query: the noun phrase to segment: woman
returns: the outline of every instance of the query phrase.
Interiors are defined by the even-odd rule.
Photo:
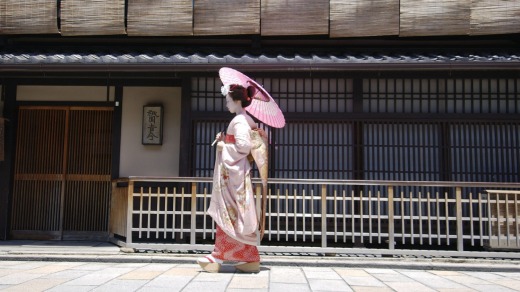
[[[196,260],[205,271],[218,273],[223,261],[234,261],[236,270],[247,272],[259,272],[259,263],[260,259],[257,247],[259,235],[258,224],[251,178],[251,163],[248,157],[252,149],[251,130],[257,128],[256,124],[246,112],[244,108],[250,105],[254,91],[252,87],[246,88],[240,85],[234,84],[222,86],[222,93],[226,98],[226,105],[229,111],[236,114],[228,126],[225,137],[217,133],[217,154],[215,166],[211,201],[208,213],[213,219],[217,225],[216,237],[214,250],[212,254]]]

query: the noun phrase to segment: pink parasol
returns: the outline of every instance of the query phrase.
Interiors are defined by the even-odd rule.
[[[245,108],[247,112],[248,112],[262,122],[270,126],[277,128],[281,128],[285,126],[285,119],[280,109],[274,100],[266,90],[252,79],[240,72],[230,68],[224,67],[219,70],[220,78],[224,85],[235,84],[239,84],[245,87],[252,86],[254,87],[255,91],[251,105]]]

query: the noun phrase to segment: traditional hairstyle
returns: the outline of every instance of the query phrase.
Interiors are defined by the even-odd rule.
[[[229,95],[232,99],[233,100],[237,100],[241,101],[241,105],[243,109],[244,108],[250,105],[252,101],[252,97],[254,93],[254,89],[251,85],[246,88],[241,85],[237,84],[229,84],[231,85],[226,85],[222,86],[221,91],[224,96],[225,96]]]

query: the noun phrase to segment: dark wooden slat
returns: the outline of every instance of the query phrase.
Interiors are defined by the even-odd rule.
[[[520,33],[520,2],[516,0],[472,0],[471,5],[470,35],[474,35],[499,34]]]
[[[101,0],[92,0],[88,1],[78,0],[61,0],[61,34],[65,36],[88,35],[115,35],[126,34],[125,23],[125,0],[113,0],[109,1]]]
[[[128,13],[127,28],[129,36],[180,36],[193,35],[193,8],[191,0],[156,0],[152,1],[146,0],[133,0],[128,2]]]
[[[470,12],[471,0],[400,0],[400,27],[399,36],[422,36],[445,35],[465,35],[469,34],[470,26]]]
[[[58,1],[50,0],[2,0],[0,3],[0,34],[59,34],[57,22],[57,5]]]
[[[261,35],[267,36],[286,35],[317,35],[329,33],[329,0],[316,0],[312,1],[304,0],[294,0],[290,1],[282,0],[261,1]]]
[[[330,0],[330,37],[357,37],[372,36],[395,35],[399,35],[399,0],[374,0],[370,1],[362,0],[351,0],[347,1],[339,0]]]
[[[193,0],[194,8],[194,17],[193,21],[194,29],[194,35],[221,35],[260,34],[260,0],[241,0],[237,1],[219,0]]]

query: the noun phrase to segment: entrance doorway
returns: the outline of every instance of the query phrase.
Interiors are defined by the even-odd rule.
[[[108,220],[111,186],[112,119],[113,107],[59,107],[25,106],[19,108],[16,147],[11,223],[11,239],[68,240],[103,240],[108,238]]]

